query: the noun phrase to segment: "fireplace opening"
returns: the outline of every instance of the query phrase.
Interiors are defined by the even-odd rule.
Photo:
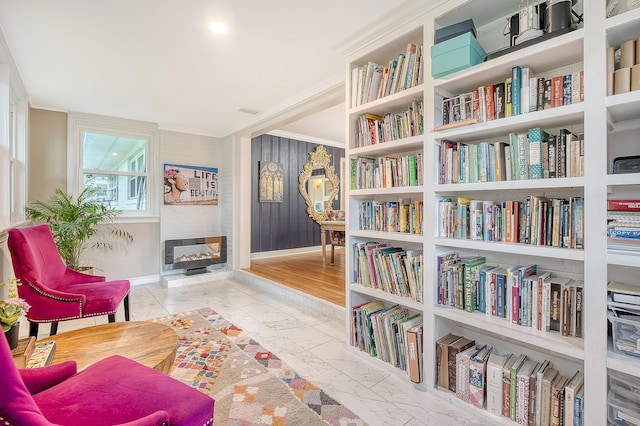
[[[181,239],[169,240],[165,240],[165,269],[184,269],[185,275],[191,275],[208,272],[207,267],[211,265],[226,263],[226,236],[216,236],[212,237],[205,237]]]

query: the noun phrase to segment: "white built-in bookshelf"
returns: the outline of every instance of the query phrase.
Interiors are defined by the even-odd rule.
[[[409,314],[421,313],[423,320],[423,382],[420,387],[449,401],[469,407],[452,393],[436,387],[436,340],[449,333],[465,336],[492,347],[499,353],[521,353],[539,361],[550,360],[561,373],[570,377],[577,370],[584,371],[585,424],[607,424],[607,372],[616,371],[634,375],[640,382],[640,359],[614,353],[607,332],[607,281],[615,280],[636,282],[640,266],[640,252],[606,249],[606,202],[608,198],[639,198],[640,174],[615,175],[611,173],[613,158],[620,155],[638,155],[637,133],[640,128],[640,91],[607,96],[606,48],[619,46],[622,41],[640,37],[640,8],[611,18],[605,16],[606,0],[579,1],[577,7],[585,18],[579,29],[537,44],[504,55],[439,79],[432,78],[430,52],[436,28],[473,18],[480,42],[489,53],[509,41],[502,34],[509,17],[518,10],[519,2],[502,0],[450,0],[434,2],[422,12],[355,47],[347,54],[346,133],[348,158],[422,154],[422,185],[347,190],[348,207],[346,255],[347,343],[353,352],[402,376],[406,373],[352,346],[352,308],[379,299],[386,306],[398,304],[407,308]],[[516,324],[499,317],[439,304],[437,257],[455,251],[462,257],[484,256],[487,264],[499,266],[536,264],[538,270],[583,282],[584,314],[583,337],[566,336]],[[569,248],[443,237],[439,232],[439,200],[466,198],[497,201],[526,200],[528,196],[584,200],[584,248]],[[440,146],[445,140],[469,145],[502,140],[512,132],[521,133],[539,127],[552,134],[564,129],[584,137],[584,176],[524,180],[464,183],[440,183]],[[434,130],[443,123],[442,100],[485,85],[504,81],[515,65],[531,68],[533,75],[547,77],[584,71],[584,100],[567,105],[444,130]],[[424,297],[417,301],[358,283],[354,274],[359,260],[356,248],[369,240],[410,250],[423,250]],[[354,70],[373,62],[386,64],[406,49],[409,42],[424,46],[424,80],[414,87],[368,102],[354,102]],[[364,114],[380,115],[399,112],[418,99],[423,101],[423,134],[385,143],[357,147],[358,119]],[[422,234],[360,230],[362,201],[393,202],[403,199],[423,202]],[[477,415],[494,424],[512,424],[510,420],[474,408]]]

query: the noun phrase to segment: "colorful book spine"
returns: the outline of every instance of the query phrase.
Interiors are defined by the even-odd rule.
[[[512,98],[512,114],[513,116],[521,114],[521,99],[522,77],[522,71],[520,66],[514,66],[512,69],[512,76],[511,74],[512,84],[511,92]]]

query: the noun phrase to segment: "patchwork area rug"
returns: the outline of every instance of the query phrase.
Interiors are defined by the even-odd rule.
[[[173,315],[151,320],[173,327],[179,337],[177,356],[171,376],[199,390],[215,399],[215,426],[281,425],[314,425],[361,426],[364,422],[347,408],[331,398],[322,390],[300,376],[274,354],[268,351],[241,329],[230,323],[212,309],[207,308]]]

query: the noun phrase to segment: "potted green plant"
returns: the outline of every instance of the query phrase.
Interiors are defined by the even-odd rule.
[[[109,241],[95,241],[89,245],[89,240],[99,232],[100,225],[105,226],[109,234],[128,243],[133,242],[133,236],[125,230],[113,226],[113,222],[123,211],[109,208],[93,198],[98,189],[91,187],[86,187],[76,198],[56,187],[52,197],[47,202],[36,201],[26,208],[27,217],[35,221],[48,224],[61,256],[69,268],[79,271],[81,254],[89,247],[112,250],[114,245]]]
[[[17,346],[19,338],[19,319],[26,314],[31,307],[25,300],[18,297],[17,286],[20,284],[16,278],[12,278],[8,283],[0,282],[0,287],[8,286],[7,298],[0,301],[0,325],[9,343],[11,350]]]

